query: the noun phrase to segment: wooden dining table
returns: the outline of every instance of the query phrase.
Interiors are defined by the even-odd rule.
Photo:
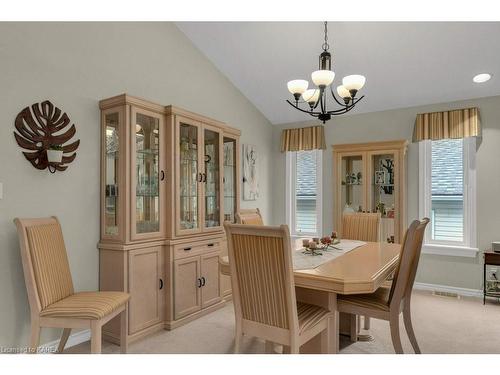
[[[339,314],[337,308],[337,294],[362,294],[375,292],[395,270],[398,262],[401,245],[382,242],[378,243],[372,242],[367,243],[338,257],[311,269],[294,270],[294,278],[297,301],[304,302],[324,307],[334,312],[330,326],[330,341],[326,348],[322,348],[319,336],[301,347],[301,353],[338,353],[339,347]],[[221,274],[230,275],[230,269],[227,255],[220,260]],[[301,238],[291,242],[296,250],[303,248]],[[356,317],[351,317],[352,322]]]

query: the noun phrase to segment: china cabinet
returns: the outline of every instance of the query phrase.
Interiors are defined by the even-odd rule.
[[[342,234],[342,214],[350,212],[381,212],[381,240],[391,242],[399,243],[406,228],[406,205],[405,201],[406,185],[406,158],[407,140],[397,141],[378,142],[358,144],[333,145],[334,205],[334,227]]]
[[[230,280],[219,272],[219,257],[227,254],[223,220],[233,221],[239,206],[239,141],[240,131],[218,121],[172,106],[164,106],[124,94],[101,101],[101,237],[98,245],[100,253],[100,289],[126,291],[130,293],[128,324],[129,339],[133,340],[159,329],[171,329],[222,306],[231,295]],[[119,324],[112,320],[104,328],[104,336],[113,341],[119,341]]]

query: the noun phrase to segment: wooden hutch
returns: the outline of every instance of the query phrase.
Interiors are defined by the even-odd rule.
[[[347,212],[381,212],[381,241],[392,240],[399,244],[406,229],[406,153],[408,142],[404,140],[355,144],[333,145],[334,206],[334,226],[342,236],[342,213]]]
[[[174,328],[222,306],[231,293],[229,277],[219,274],[219,257],[227,254],[223,221],[235,221],[235,214],[239,210],[240,152],[239,141],[240,131],[218,121],[172,106],[164,106],[124,94],[100,101],[101,117],[101,235],[98,246],[100,254],[100,290],[116,290],[129,292],[131,296],[128,318],[128,334],[131,341],[157,330]],[[112,321],[104,327],[103,333],[108,340],[119,342],[119,321]]]

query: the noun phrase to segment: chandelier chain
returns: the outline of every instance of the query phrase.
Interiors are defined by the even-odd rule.
[[[327,21],[325,21],[324,24],[324,42],[322,46],[323,50],[326,51],[329,49],[328,38],[328,34]]]

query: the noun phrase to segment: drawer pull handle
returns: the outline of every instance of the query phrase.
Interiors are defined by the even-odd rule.
[[[162,279],[160,278],[159,280],[160,284],[159,288],[160,290],[163,289],[164,283]]]
[[[182,250],[187,251],[188,251],[192,249],[191,247],[187,247]]]
[[[214,243],[210,243],[206,246],[211,247],[215,246],[214,245]]]
[[[202,282],[201,278],[199,278],[197,279],[198,283],[198,288],[201,288],[202,286]]]
[[[205,286],[206,282],[206,279],[203,277],[201,277],[202,282],[201,286]]]

